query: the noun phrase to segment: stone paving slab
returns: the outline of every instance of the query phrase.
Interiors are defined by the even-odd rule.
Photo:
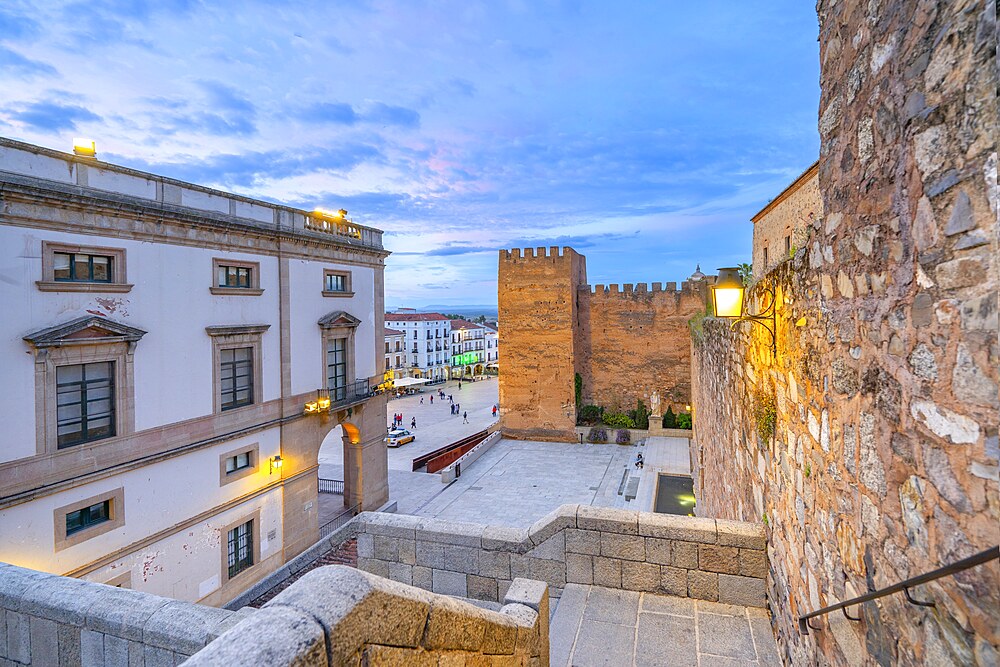
[[[553,666],[588,667],[594,665],[612,665],[616,667],[778,667],[782,665],[766,610],[667,596],[607,589],[595,586],[567,584],[553,617],[550,632],[550,661]]]

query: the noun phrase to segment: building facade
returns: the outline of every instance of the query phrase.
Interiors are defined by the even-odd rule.
[[[384,370],[387,372],[392,371],[394,378],[398,379],[406,376],[406,367],[407,353],[405,349],[405,332],[386,327],[385,332],[384,352],[385,358]]]
[[[486,352],[486,372],[492,374],[498,372],[499,368],[499,333],[497,323],[488,323],[484,325],[485,332]]]
[[[450,320],[439,313],[418,313],[410,309],[401,309],[393,313],[385,313],[385,325],[403,332],[406,352],[406,377],[426,378],[432,380],[445,380],[449,378],[450,328]]]
[[[778,264],[787,259],[803,246],[812,222],[823,217],[823,203],[819,185],[818,160],[751,218],[754,226],[752,260],[754,277],[761,276]]]
[[[381,231],[297,210],[0,138],[0,297],[6,312],[0,323],[4,437],[0,466],[0,561],[208,604],[222,604],[318,540],[317,454],[324,436],[338,423],[345,428],[346,502],[373,509],[388,500],[384,443],[385,399],[369,391],[382,375],[383,251]]]
[[[455,319],[450,321],[451,331],[451,378],[470,378],[484,374],[486,365],[486,330],[484,326],[464,319]]]

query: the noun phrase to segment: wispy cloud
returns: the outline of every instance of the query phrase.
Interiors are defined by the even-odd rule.
[[[82,106],[51,101],[33,102],[10,114],[12,118],[36,130],[51,132],[57,132],[76,129],[79,122],[94,121],[100,121],[101,117]]]
[[[14,74],[23,77],[39,76],[40,75],[53,76],[57,74],[56,69],[49,64],[39,61],[30,59],[13,50],[0,45],[0,72],[5,72]]]

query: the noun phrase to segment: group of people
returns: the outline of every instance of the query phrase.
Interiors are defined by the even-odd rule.
[[[403,423],[403,413],[397,413],[393,415],[394,419],[393,424],[393,428],[401,428]],[[416,420],[414,416],[411,420],[410,427],[412,429],[416,429]]]
[[[439,400],[448,400],[450,404],[451,415],[462,415],[465,424],[469,423],[467,411],[462,411],[460,404],[455,402],[452,394],[446,395],[443,390],[438,389],[436,393]],[[393,428],[402,428],[404,422],[404,418],[402,413],[393,414]],[[494,404],[492,407],[492,414],[495,419],[498,412],[498,405]],[[416,429],[416,418],[412,417],[410,424],[410,429]],[[433,405],[435,397],[432,393],[429,397],[429,403]],[[424,398],[422,395],[420,399],[420,405],[424,404]],[[461,390],[461,380],[458,384],[458,389]]]

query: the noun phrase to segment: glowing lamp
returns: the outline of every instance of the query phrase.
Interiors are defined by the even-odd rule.
[[[307,414],[311,414],[316,413],[320,411],[319,404],[319,400],[315,401],[311,401],[306,403],[304,407],[304,412]]]
[[[276,455],[270,459],[270,472],[273,473],[275,469],[280,469],[283,464],[283,460],[280,455]]]
[[[94,140],[83,138],[73,138],[73,150],[74,154],[85,157],[96,157],[96,144]]]
[[[329,397],[320,397],[317,402],[319,410],[328,410],[331,405],[331,401]]]
[[[720,268],[717,281],[712,288],[712,293],[714,312],[717,317],[738,318],[743,315],[743,305],[744,287],[737,268]]]

